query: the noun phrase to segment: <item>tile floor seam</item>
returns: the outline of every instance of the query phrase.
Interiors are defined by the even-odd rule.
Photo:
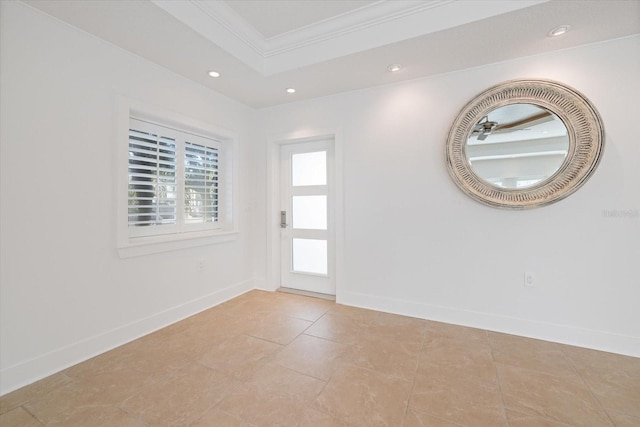
[[[498,373],[498,365],[495,359],[494,351],[496,351],[487,331],[486,335],[488,344],[491,351],[491,356],[496,380],[498,387],[502,404],[502,412],[507,425],[508,426],[512,425],[506,412],[506,407],[504,395],[502,388],[502,383]]]
[[[571,366],[576,374],[580,377],[582,377],[573,360],[565,351],[562,347],[559,347],[559,350],[563,355],[567,361]]]
[[[226,398],[233,395],[234,392],[244,386],[248,380],[246,381],[242,381],[238,380],[236,385],[230,388],[228,392],[219,400],[204,411],[198,420],[194,420],[191,424],[193,424],[201,418],[206,412],[212,410],[210,409],[214,409],[217,411],[223,412],[234,417],[239,418],[244,422],[248,424],[253,424],[241,416],[237,414],[233,414],[218,408]]]
[[[413,409],[413,411],[430,417],[447,423],[453,425],[460,427],[469,427],[468,425],[460,424],[456,422],[443,418],[421,410],[417,410]],[[476,426],[471,426],[474,427],[478,427]]]
[[[306,321],[307,322],[311,322],[311,325],[309,325],[309,327],[311,326],[320,318],[313,320],[312,320],[308,318],[299,317],[295,316],[287,315],[285,313],[285,316],[298,320]]]
[[[134,417],[128,414],[126,414],[140,424],[145,427],[153,427],[148,424],[148,423],[141,419],[137,417]]]
[[[384,373],[374,369],[368,367],[362,366],[352,363],[348,361],[344,361],[344,365],[349,365],[358,369],[362,369],[374,374],[382,375],[398,380],[408,383],[410,382],[410,381],[404,378],[396,376],[397,375]]]
[[[301,335],[307,330],[315,324],[315,321],[311,321],[305,320],[305,321],[309,322],[309,326],[308,324],[307,327],[299,333],[298,333],[294,339],[290,341],[290,343],[292,342]]]
[[[636,414],[627,413],[626,411],[616,410],[618,411],[611,411],[612,414],[624,416],[629,417],[640,420],[640,416],[639,418]],[[609,410],[605,409],[604,409],[608,416],[611,418],[610,413],[609,415]],[[640,427],[640,424],[638,424],[638,427]],[[612,423],[615,425],[615,422]]]
[[[139,417],[135,415],[130,413],[124,409],[114,405],[115,408],[120,410],[121,411],[129,417],[144,425],[144,427],[152,427],[154,426],[150,426],[146,421]]]
[[[73,381],[77,379],[71,377],[64,372],[70,368],[69,367],[42,379],[32,384],[27,385],[10,393],[9,392],[6,396],[12,393],[20,390],[26,387],[36,384],[41,381],[54,375],[59,375],[63,377],[68,381]],[[31,414],[25,405],[33,401],[38,399],[38,397],[32,397],[17,403],[14,407],[7,410],[3,414],[15,409],[21,407]],[[68,382],[59,385],[48,391],[46,394],[52,393],[60,389],[68,384]],[[5,396],[0,397],[0,398],[4,398]],[[36,415],[32,414],[34,417]],[[41,421],[38,419],[39,423]]]
[[[508,408],[508,411],[521,415],[529,417],[533,417],[542,419],[543,420],[552,422],[555,424],[559,424],[566,427],[577,427],[559,420],[548,417],[547,417],[540,415],[534,415],[527,413],[521,411],[517,409]]]
[[[31,416],[39,423],[43,426],[46,426],[46,423],[39,418],[23,404],[11,410],[17,410],[15,409],[21,408],[25,411]]]
[[[328,380],[323,380],[325,379],[315,377],[307,373],[301,372],[287,366],[284,366],[276,362],[273,363],[275,363],[279,366],[287,370],[313,379],[318,380],[324,383],[325,383],[322,388],[323,390],[324,388],[328,382]]]
[[[584,385],[588,391],[589,395],[594,399],[599,408],[603,413],[606,417],[610,424],[610,427],[615,427],[615,424],[607,411],[601,403],[599,399],[595,396],[593,392],[586,382],[578,372],[578,378],[580,384]],[[499,365],[507,368],[524,370],[530,372],[549,376],[559,380],[563,383],[569,378],[564,378],[560,376],[555,375],[544,372],[542,373],[539,371],[523,367],[516,367],[500,363],[501,364],[496,363],[496,367]],[[544,419],[548,419],[558,423],[565,423],[558,419],[543,415],[537,414],[539,415],[534,415]],[[509,406],[504,406],[507,410],[517,412],[522,413],[516,409]]]
[[[136,415],[130,412],[121,406],[127,400],[141,393],[141,392],[135,394],[129,398],[125,399],[124,401],[117,405],[114,405],[116,408],[124,412],[126,415],[139,421],[146,425],[148,425],[147,423]]]
[[[338,342],[338,341],[331,340],[331,339],[319,336],[317,336],[309,334],[303,332],[303,333],[300,334],[309,337],[311,337],[319,339],[336,344],[341,344],[350,345],[350,344]],[[296,338],[298,338],[297,336]]]
[[[281,368],[312,379],[317,380],[323,383],[317,394],[307,402],[304,406],[305,409],[309,409],[311,405],[324,389],[327,385],[328,381],[323,380],[309,375],[305,373],[302,373],[288,367],[284,366],[278,364]],[[225,413],[236,417],[241,419],[245,423],[252,426],[256,425],[249,420],[242,416],[242,414],[233,414],[228,412],[221,409],[217,409],[220,411]],[[248,380],[242,382],[218,402],[217,401],[216,406],[222,403],[228,396],[232,395],[236,388],[239,388],[243,385],[250,381]],[[300,412],[297,417],[295,425],[298,425],[304,413]]]
[[[309,374],[290,367],[285,366],[277,362],[273,362],[275,363],[279,366],[296,373],[321,381],[325,383],[329,381],[322,378],[314,376]]]
[[[552,377],[561,380],[569,380],[569,377],[565,377],[558,375],[529,368],[528,367],[516,366],[500,362],[495,362],[496,367],[500,366],[511,369],[522,370],[540,375],[544,375]],[[582,377],[578,376],[578,377],[582,383]]]
[[[226,397],[230,395],[244,384],[252,379],[255,375],[258,369],[248,378],[244,380],[236,378],[233,376],[219,370],[206,366],[199,362],[195,362],[206,368],[215,372],[217,372],[231,380],[237,383],[236,385],[231,387],[228,391],[225,396],[221,398],[215,403],[205,411],[205,412],[220,404]],[[260,368],[265,365],[263,364]]]
[[[581,381],[589,391],[590,395],[594,398],[600,408],[604,413],[607,417],[611,425],[611,426],[615,427],[616,425],[610,415],[608,410],[604,406],[600,400],[596,395],[589,384],[579,371],[574,362],[572,358],[566,355],[564,351],[562,351],[565,356],[569,362],[576,372]]]
[[[259,339],[270,343],[275,344],[281,345],[286,347],[288,345],[294,340],[299,336],[297,336],[291,341],[285,344],[284,344],[274,341],[259,336],[253,335],[250,333],[246,333],[246,335],[252,338]]]
[[[275,344],[281,347],[283,347],[277,351],[279,351],[289,345],[291,343],[283,344],[269,340],[263,337],[256,336],[252,335],[249,333],[244,332],[239,334],[238,334],[231,337],[221,342],[226,342],[243,335],[251,338],[260,340],[271,344]],[[214,344],[205,354],[209,353],[215,346]],[[295,339],[295,338],[291,341],[292,343]],[[297,335],[296,338],[298,337]]]
[[[285,345],[279,345],[282,347],[271,353],[266,355],[260,359],[259,367],[255,369],[256,372],[265,365],[269,363],[274,363],[280,366],[280,365],[276,360],[279,354],[283,352],[288,346],[289,344]]]
[[[332,414],[326,412],[319,408],[312,407],[312,405],[316,400],[322,393],[329,383],[334,373],[332,373],[329,379],[330,380],[321,380],[325,383],[324,384],[314,398],[309,401],[305,407],[305,411],[311,409],[322,413],[330,417],[335,418]]]
[[[124,413],[129,417],[132,418],[141,423],[146,427],[154,427],[156,426],[152,426],[139,416],[129,411],[123,407],[122,406],[125,402],[137,396],[143,392],[143,390],[140,390],[140,391],[125,399],[118,404],[113,406],[120,410]]]
[[[408,383],[409,381],[389,375],[381,373],[381,372],[371,369],[354,364],[347,360],[343,359],[342,364],[343,367],[348,367],[352,368],[356,370],[362,370],[366,371],[374,376],[379,375],[393,378],[400,381],[406,382]],[[335,420],[340,421],[343,425],[343,427],[362,427],[362,424],[354,424],[342,416],[325,411],[320,408],[313,407],[312,409],[328,416]],[[330,383],[334,377],[338,370],[335,370],[331,375],[329,380],[327,380],[321,391],[317,395],[309,404],[310,405],[317,400],[317,399],[324,391],[324,390]],[[403,417],[401,425],[404,421]],[[407,406],[408,404],[408,397],[407,399]]]
[[[251,427],[255,427],[256,426],[252,423],[246,420],[240,416],[221,409],[216,408],[216,407],[223,399],[219,402],[218,402],[209,408],[205,411],[203,413],[200,417],[189,424],[189,427],[193,425],[203,418],[206,413],[212,409],[214,409],[219,412],[229,416],[240,420]]]
[[[420,357],[425,346],[426,336],[427,332],[425,326],[425,329],[422,333],[422,337],[420,347],[417,353],[416,362],[415,367],[407,400],[403,417],[402,426],[403,427],[405,426],[407,417],[409,410],[410,402],[413,391],[415,384],[415,380],[419,367],[420,361]]]
[[[202,419],[207,412],[213,409],[215,409],[229,415],[233,416],[234,415],[227,412],[216,408],[226,397],[230,395],[245,382],[243,381],[237,380],[238,384],[230,388],[226,394],[217,401],[213,403],[209,406],[201,413],[199,417],[189,423],[189,427],[194,424],[201,419]],[[213,370],[213,369],[201,364],[203,366],[208,369]],[[243,421],[248,422],[240,417]],[[234,379],[232,376],[228,378]]]
[[[314,323],[326,314],[329,310],[324,311],[318,318],[314,320],[310,320],[309,318],[305,318],[285,313],[280,312],[280,309],[274,308],[273,311],[269,310],[267,312],[279,314],[284,316],[299,320],[301,320]]]
[[[636,415],[622,413],[620,412],[615,412],[614,414],[633,419],[635,423],[637,420],[637,424],[636,424],[632,427],[635,427],[640,426],[640,417],[634,416]],[[614,422],[613,423],[614,427],[616,427],[619,425]]]

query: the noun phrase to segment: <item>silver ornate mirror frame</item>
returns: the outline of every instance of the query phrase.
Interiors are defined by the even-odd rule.
[[[492,87],[478,95],[463,108],[455,120],[448,135],[446,150],[447,166],[454,181],[469,196],[482,203],[493,207],[518,210],[545,206],[563,199],[577,190],[592,175],[600,160],[604,149],[604,128],[598,112],[588,99],[575,90],[557,82],[545,80],[513,80]],[[490,112],[502,106],[520,103],[533,104],[545,108],[558,116],[566,127],[569,139],[569,148],[565,160],[556,173],[547,179],[527,188],[521,189],[500,188],[479,177],[473,170],[465,152],[468,139],[479,121]]]

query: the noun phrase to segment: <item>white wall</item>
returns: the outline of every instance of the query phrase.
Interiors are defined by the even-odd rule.
[[[640,257],[640,145],[638,141],[638,108],[640,97],[640,36],[461,71],[445,75],[275,107],[261,111],[265,154],[274,134],[311,135],[333,129],[341,134],[344,170],[344,250],[342,275],[338,277],[338,302],[640,356],[640,282],[636,270]],[[606,128],[606,146],[603,160],[592,178],[576,193],[554,205],[528,211],[504,211],[483,206],[464,195],[447,175],[443,151],[449,127],[461,108],[478,93],[495,84],[515,78],[546,78],[566,83],[584,93],[600,111]],[[536,287],[524,288],[524,271],[535,273]],[[263,272],[267,288],[275,287],[266,263]],[[612,216],[605,213],[613,209],[632,216]],[[265,206],[272,196],[265,187]]]
[[[243,292],[253,287],[253,264],[256,248],[251,245],[254,163],[258,160],[250,153],[255,111],[19,3],[2,1],[1,22],[1,204],[0,393],[4,393]],[[116,251],[115,196],[115,133],[117,93],[236,133],[238,137],[240,196],[238,208],[240,234],[233,242],[120,260]],[[195,263],[204,260],[205,270],[199,275]]]

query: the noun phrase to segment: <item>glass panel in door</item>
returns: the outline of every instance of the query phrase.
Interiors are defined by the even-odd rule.
[[[327,275],[328,271],[327,266],[327,240],[293,238],[293,271],[297,272]]]
[[[294,229],[306,229],[327,230],[327,195],[315,195],[313,196],[292,196],[292,225]]]

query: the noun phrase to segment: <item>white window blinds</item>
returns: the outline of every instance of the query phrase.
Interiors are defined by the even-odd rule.
[[[186,223],[201,223],[214,222],[218,221],[218,187],[219,183],[218,164],[218,149],[216,148],[190,142],[186,141],[185,144],[184,164],[185,168],[185,197],[184,201],[185,217]]]
[[[130,237],[135,237],[192,231],[217,227],[219,219],[220,201],[219,195],[220,177],[219,173],[220,143],[217,141],[137,119],[131,118],[129,131],[128,194],[128,225]]]
[[[176,145],[175,140],[157,134],[131,129],[129,135],[129,184],[128,207],[128,222],[130,226],[144,226],[176,223]]]

